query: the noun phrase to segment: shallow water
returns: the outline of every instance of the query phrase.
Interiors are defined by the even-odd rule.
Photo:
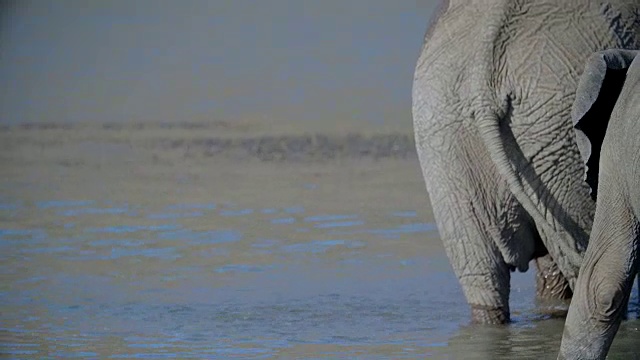
[[[564,321],[543,315],[535,303],[533,273],[513,274],[511,304],[514,323],[504,327],[468,327],[469,311],[438,237],[415,162],[406,160],[373,163],[272,165],[228,164],[219,167],[226,175],[214,174],[217,163],[160,163],[137,170],[138,162],[119,172],[116,168],[83,166],[66,168],[59,165],[4,163],[0,204],[0,304],[0,355],[17,359],[67,358],[416,358],[470,359],[555,358]],[[624,322],[609,358],[635,358],[640,350],[640,320]],[[638,297],[633,292],[631,319],[637,319]]]

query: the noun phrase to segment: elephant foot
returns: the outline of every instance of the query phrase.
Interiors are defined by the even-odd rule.
[[[510,313],[508,308],[498,307],[485,306],[481,305],[477,305],[471,304],[472,319],[472,323],[477,324],[493,324],[497,325],[509,323],[510,319]]]
[[[569,283],[560,271],[555,262],[551,258],[548,254],[535,260],[537,271],[536,276],[537,298],[541,300],[570,300],[573,294],[569,285]]]

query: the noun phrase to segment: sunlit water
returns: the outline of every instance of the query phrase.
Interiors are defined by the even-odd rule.
[[[320,204],[334,188],[352,194],[389,192],[396,181],[372,185],[354,175],[356,182],[331,183],[333,178],[314,174],[315,181],[291,181],[277,196],[243,199],[243,206],[228,200],[232,195],[208,195],[182,202],[180,192],[165,197],[157,195],[174,191],[159,176],[115,181],[107,191],[102,183],[82,180],[62,191],[65,177],[54,188],[45,177],[25,175],[27,183],[4,180],[0,206],[0,356],[15,359],[74,358],[199,358],[215,359],[322,358],[362,358],[525,359],[556,358],[564,320],[546,317],[534,301],[534,273],[513,274],[511,296],[513,324],[503,327],[469,327],[469,310],[441,245],[434,223],[419,209],[382,201],[353,212],[352,200],[333,201],[332,211],[320,210],[314,204]],[[624,323],[613,347],[611,358],[637,358],[640,323],[637,319],[638,298],[633,291],[631,320]],[[156,195],[131,195],[131,201],[121,201],[126,182],[140,182],[144,189],[160,187]],[[413,185],[398,189],[398,193],[424,191],[420,178]],[[295,192],[300,201],[282,205],[287,191]],[[174,185],[187,189],[197,187],[179,176]],[[76,171],[99,178],[91,169]],[[221,188],[232,190],[233,181]],[[398,174],[398,184],[407,174]],[[111,170],[104,166],[104,177]]]

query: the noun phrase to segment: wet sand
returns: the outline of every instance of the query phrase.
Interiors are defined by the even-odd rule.
[[[193,199],[213,198],[236,203],[268,201],[283,204],[309,200],[314,206],[327,211],[338,209],[374,209],[381,203],[421,209],[430,220],[431,214],[410,131],[377,127],[355,134],[353,128],[312,133],[283,125],[261,130],[259,126],[216,124],[172,124],[93,125],[83,124],[69,126],[49,124],[6,128],[0,131],[0,163],[5,183],[18,185],[5,187],[7,194],[24,199],[56,196],[68,199],[99,196],[108,197],[114,201],[151,201],[158,196],[164,201],[189,201]],[[227,144],[219,151],[210,150],[218,143]],[[303,146],[286,145],[298,142],[307,144]],[[284,131],[282,135],[274,135],[276,131]]]

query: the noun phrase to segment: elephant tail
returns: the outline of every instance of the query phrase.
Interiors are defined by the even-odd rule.
[[[497,112],[489,110],[485,105],[486,111],[480,115],[477,124],[486,148],[499,173],[506,181],[511,192],[533,219],[541,235],[544,244],[572,289],[578,276],[579,269],[582,259],[582,255],[575,247],[575,241],[569,233],[552,225],[547,219],[536,204],[534,199],[528,195],[522,180],[522,176],[517,175],[519,171],[508,157],[506,144],[517,143],[511,132],[502,130],[500,118]]]
[[[525,170],[518,168],[518,161],[510,160],[507,151],[507,144],[517,144],[515,137],[509,128],[508,122],[512,108],[510,97],[500,98],[496,92],[495,85],[498,79],[493,78],[500,72],[495,68],[503,52],[499,45],[503,39],[509,37],[504,32],[514,9],[509,2],[503,2],[501,7],[492,8],[484,14],[486,23],[492,25],[484,28],[480,38],[484,46],[482,51],[476,54],[477,66],[474,76],[475,93],[480,95],[474,101],[478,101],[473,108],[479,111],[475,114],[477,126],[485,146],[501,177],[506,180],[510,191],[532,218],[545,246],[572,289],[576,281],[583,256],[576,247],[576,242],[570,234],[551,223],[536,204],[541,202],[540,198],[534,200],[525,189],[522,177],[518,174]]]

